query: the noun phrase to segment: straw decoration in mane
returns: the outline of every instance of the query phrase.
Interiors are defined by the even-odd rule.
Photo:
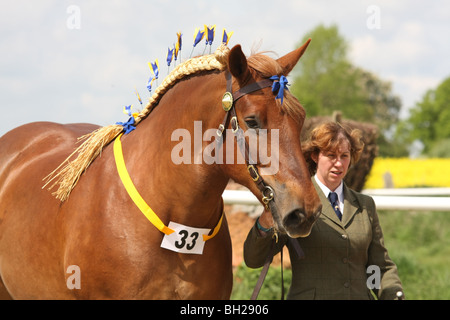
[[[320,201],[312,184],[301,148],[300,135],[306,111],[288,90],[287,76],[304,53],[309,43],[275,60],[263,54],[254,54],[247,58],[238,44],[231,49],[226,46],[230,35],[224,32],[223,42],[213,54],[195,57],[176,65],[157,88],[141,112],[132,115],[127,122],[101,127],[89,124],[61,124],[46,122],[31,123],[14,129],[0,138],[0,298],[37,299],[229,299],[232,290],[231,242],[222,198],[222,194],[230,179],[248,188],[272,214],[278,232],[294,237],[308,235],[321,210]],[[206,44],[210,46],[214,36],[215,25],[196,32],[194,47],[207,33]],[[169,48],[167,66],[181,48],[181,40],[173,50]],[[149,90],[158,73],[156,61],[155,70],[148,84]]]

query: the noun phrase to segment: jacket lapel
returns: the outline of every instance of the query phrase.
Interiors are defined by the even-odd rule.
[[[344,227],[347,227],[350,222],[352,221],[353,217],[358,211],[360,206],[358,201],[353,192],[347,187],[345,183],[344,184],[344,213],[342,219],[342,223]]]

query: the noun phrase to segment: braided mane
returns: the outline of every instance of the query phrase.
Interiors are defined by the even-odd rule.
[[[94,160],[100,155],[104,147],[116,138],[123,130],[123,126],[115,124],[100,128],[77,139],[83,142],[78,148],[51,173],[44,179],[45,183],[44,188],[50,184],[49,190],[58,185],[58,189],[52,193],[56,198],[63,202],[68,199],[71,192],[76,185],[80,177]],[[179,65],[164,79],[161,85],[157,88],[146,106],[135,118],[135,125],[138,125],[142,120],[146,118],[157,105],[164,94],[180,80],[190,75],[204,71],[217,70],[225,70],[227,66],[230,49],[222,44],[217,49],[214,54],[197,57],[190,59]],[[79,154],[73,161],[69,160],[76,154]]]

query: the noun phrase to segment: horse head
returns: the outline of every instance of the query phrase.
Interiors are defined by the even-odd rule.
[[[230,178],[250,189],[255,196],[271,211],[276,229],[293,237],[303,237],[309,234],[313,224],[321,212],[321,203],[314,187],[301,149],[300,134],[305,116],[305,111],[299,102],[286,88],[286,77],[297,63],[309,44],[309,39],[303,46],[276,60],[262,54],[256,54],[246,58],[239,45],[231,49],[228,58],[228,70],[233,79],[228,81],[228,91],[233,90],[232,103],[228,101],[230,97],[225,97],[224,108],[231,116],[225,116],[221,131],[231,126],[231,131],[236,134],[233,153],[240,149],[246,165],[226,163],[222,168]],[[230,144],[224,142],[224,153],[230,152]],[[235,139],[230,133],[225,139]],[[225,109],[231,105],[230,112]]]

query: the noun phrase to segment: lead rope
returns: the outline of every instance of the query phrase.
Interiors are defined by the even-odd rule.
[[[275,244],[276,242],[275,240],[271,242],[271,248],[270,248],[268,256],[267,256],[259,277],[251,297],[251,300],[257,300],[257,298],[261,289],[269,269],[270,265],[273,260],[273,257],[276,252],[276,248]],[[283,264],[283,250],[284,244],[280,252],[280,257],[281,279],[281,300],[284,300],[284,287]]]
[[[281,300],[284,300],[285,292],[284,282],[283,269],[283,247],[280,252],[280,262],[281,284]]]
[[[259,277],[252,294],[251,300],[257,300],[257,298],[261,289],[269,269],[269,268],[277,249],[276,248],[277,239],[273,239],[275,240],[271,242],[271,245],[268,256],[267,256]],[[293,247],[296,253],[297,259],[304,259],[305,255],[300,245],[297,240],[292,238],[288,237],[288,240]],[[281,286],[281,300],[284,300],[285,292],[284,284],[283,263],[283,252],[284,244],[280,250]]]

